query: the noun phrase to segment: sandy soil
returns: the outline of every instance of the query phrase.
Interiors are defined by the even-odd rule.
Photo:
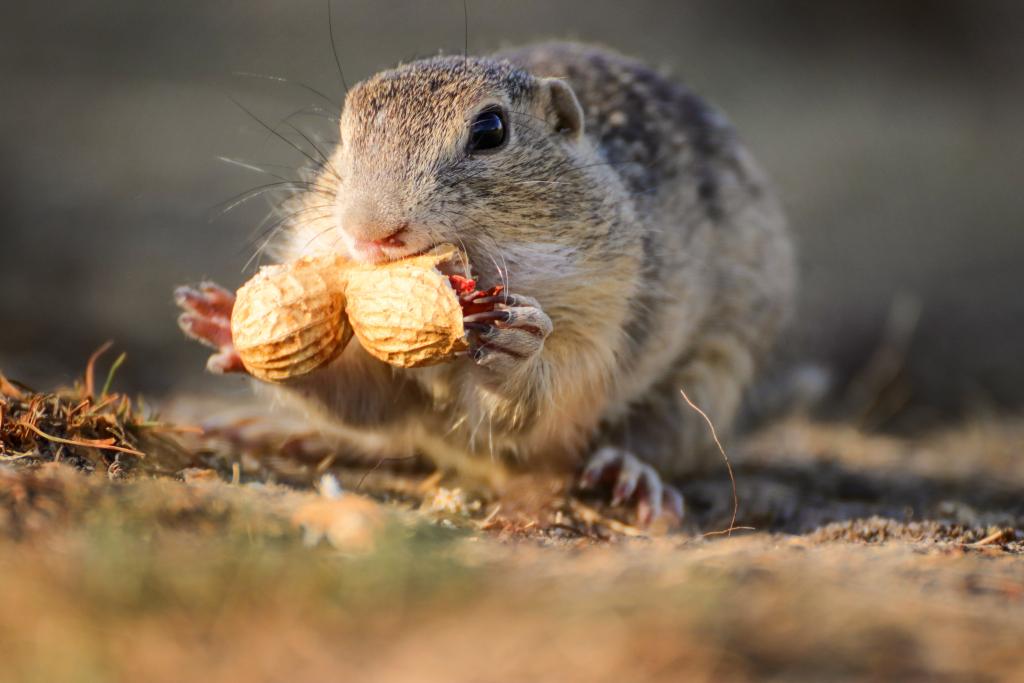
[[[685,484],[689,516],[680,528],[640,531],[594,496],[580,499],[554,478],[515,478],[503,495],[463,488],[416,463],[354,467],[317,436],[289,431],[281,423],[204,410],[207,434],[185,439],[194,461],[172,476],[93,472],[54,463],[0,467],[0,650],[3,680],[423,681],[824,680],[1022,680],[1020,646],[1024,637],[1024,471],[1019,467],[1024,423],[1008,420],[978,423],[910,439],[864,435],[847,427],[792,420],[731,445],[741,503],[738,524],[755,529],[717,536],[731,514],[731,490],[724,472]]]

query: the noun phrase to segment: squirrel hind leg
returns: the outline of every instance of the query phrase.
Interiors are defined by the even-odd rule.
[[[682,518],[683,497],[671,483],[683,477],[707,471],[720,461],[718,443],[727,438],[739,407],[742,394],[752,375],[753,364],[749,353],[733,337],[709,335],[671,369],[661,381],[632,406],[624,419],[608,427],[595,443],[600,444],[583,468],[580,488],[595,488],[602,485],[611,491],[611,504],[636,503],[638,520],[643,524],[649,523],[660,514],[677,511]]]
[[[610,486],[611,494],[610,504],[615,508],[633,502],[636,506],[637,523],[645,527],[664,515],[672,516],[677,521],[681,521],[684,515],[684,502],[682,494],[673,486],[663,481],[657,470],[628,451],[612,446],[604,446],[593,452],[580,477],[580,489],[592,489],[602,485]]]

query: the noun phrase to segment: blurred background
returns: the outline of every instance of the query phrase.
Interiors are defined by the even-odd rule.
[[[874,426],[917,425],[965,412],[972,415],[1017,408],[1024,397],[1024,267],[1021,121],[1024,117],[1024,2],[819,2],[811,0],[666,2],[469,0],[468,47],[477,53],[525,41],[556,37],[598,41],[664,66],[724,110],[774,179],[799,239],[803,276],[802,299],[790,355],[827,364],[839,379],[836,405],[873,414]],[[0,10],[0,61],[4,103],[0,110],[0,371],[42,389],[78,376],[90,352],[108,338],[129,353],[120,386],[158,396],[181,390],[242,391],[242,383],[204,376],[204,350],[184,340],[176,327],[172,287],[208,277],[234,287],[246,280],[255,227],[269,210],[267,199],[255,199],[223,214],[232,197],[272,180],[217,157],[296,168],[304,159],[233,103],[232,97],[273,126],[286,117],[310,135],[331,136],[329,122],[304,108],[332,106],[299,83],[341,100],[324,1],[259,0],[173,3],[85,0],[63,4],[5,2]],[[334,0],[334,31],[339,58],[350,83],[403,60],[464,49],[463,2],[396,2]]]

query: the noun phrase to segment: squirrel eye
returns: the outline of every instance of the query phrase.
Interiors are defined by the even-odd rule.
[[[467,151],[472,152],[495,150],[505,142],[507,135],[507,129],[503,113],[499,108],[495,107],[486,109],[477,115],[470,128],[470,133]]]

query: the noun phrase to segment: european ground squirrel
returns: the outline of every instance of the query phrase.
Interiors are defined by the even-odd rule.
[[[285,220],[273,255],[283,263],[311,254],[338,253],[360,263],[395,260],[446,242],[466,251],[482,286],[505,285],[490,311],[466,318],[472,348],[468,356],[427,368],[397,369],[371,357],[355,342],[321,371],[272,387],[340,427],[360,446],[395,458],[419,452],[444,467],[479,470],[499,462],[580,472],[582,486],[609,483],[614,503],[634,503],[642,523],[666,511],[682,515],[683,499],[669,482],[717,461],[707,424],[683,400],[681,389],[710,416],[720,433],[728,431],[741,400],[791,308],[795,282],[794,250],[782,214],[756,165],[722,116],[682,85],[641,63],[605,49],[575,44],[544,44],[482,57],[448,56],[419,60],[376,75],[350,89],[340,116],[340,144],[311,174],[308,188],[279,207]],[[238,368],[230,344],[231,294],[210,285],[178,291],[184,330],[220,349],[210,367],[225,370]]]

